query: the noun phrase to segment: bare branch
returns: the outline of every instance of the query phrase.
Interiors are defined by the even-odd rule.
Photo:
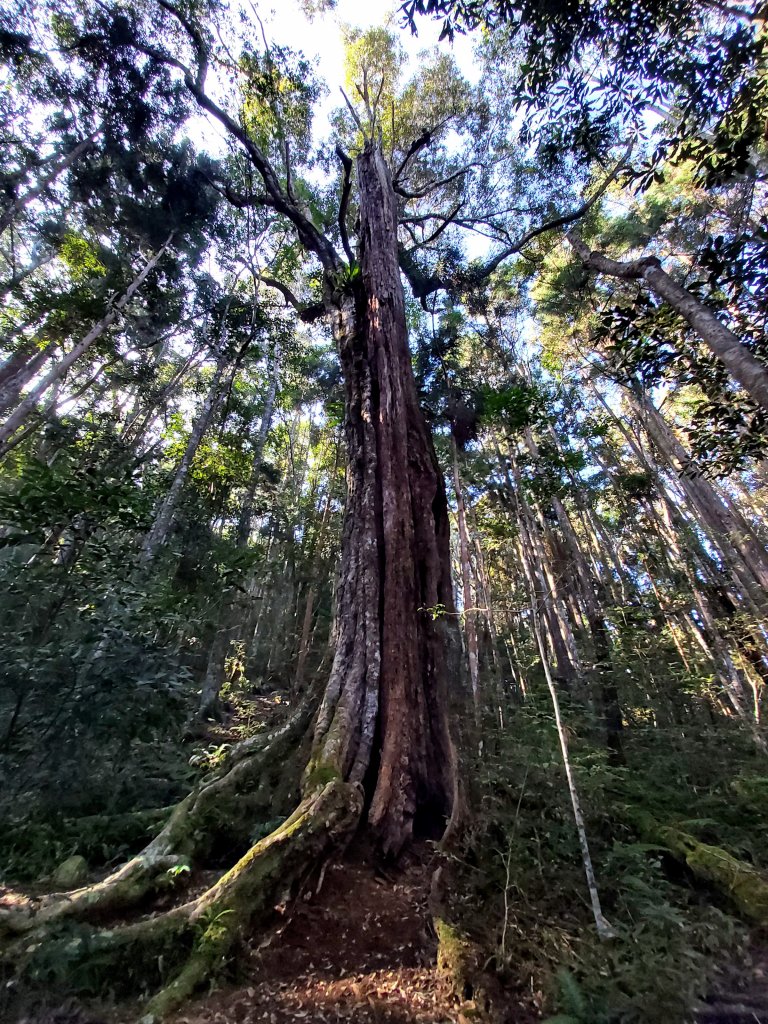
[[[412,143],[394,175],[393,176],[393,181],[397,182],[411,160],[419,152],[430,144],[436,135],[450,120],[452,115],[450,115],[428,129]]]
[[[335,151],[344,168],[344,175],[338,217],[338,225],[343,248],[350,263],[354,263],[354,254],[350,245],[346,221],[351,188],[352,160],[337,143]]]
[[[300,319],[306,323],[313,322],[325,315],[326,311],[324,304],[320,303],[302,304],[289,287],[281,282],[269,276],[256,272],[255,276],[257,280],[279,292],[296,311]]]
[[[478,162],[473,162],[458,170],[444,179],[440,179],[431,183],[422,190],[415,192],[409,192],[400,185],[393,185],[395,192],[407,200],[411,200],[424,198],[436,190],[449,184],[466,174],[474,167],[479,166]]]
[[[346,94],[343,88],[340,87],[340,91],[357,126],[363,136],[364,140],[368,141],[368,138],[361,122],[350,100]],[[359,88],[357,87],[359,92]]]
[[[586,201],[577,209],[532,228],[517,240],[499,253],[485,264],[475,275],[480,279],[487,277],[497,269],[499,265],[511,255],[518,253],[530,242],[540,235],[575,222],[583,218],[586,214],[604,194],[623,168],[632,146],[631,142],[627,149],[613,169],[606,177],[592,197]]]
[[[168,54],[154,49],[150,55],[150,48],[136,42],[137,49],[182,70],[186,87],[201,108],[211,114],[244,149],[251,163],[263,180],[266,192],[264,205],[268,205],[288,218],[295,226],[299,240],[306,249],[316,255],[326,272],[334,273],[339,269],[340,260],[332,244],[300,209],[297,204],[283,189],[274,168],[262,150],[250,137],[244,127],[234,119],[205,92],[204,85],[209,57],[204,38],[196,26],[183,16],[169,0],[157,0],[158,4],[175,18],[185,30],[192,42],[198,59],[198,67],[196,73]]]
[[[198,64],[196,82],[200,90],[204,87],[209,61],[209,49],[203,36],[198,27],[181,13],[169,0],[157,0],[158,4],[165,10],[181,25],[193,44]]]
[[[433,243],[454,220],[464,205],[463,200],[445,217],[443,218],[441,223],[435,231],[427,238],[416,244],[415,248],[423,248]]]

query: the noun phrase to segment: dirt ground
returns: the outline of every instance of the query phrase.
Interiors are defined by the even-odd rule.
[[[459,1002],[436,968],[436,941],[427,907],[432,868],[431,851],[425,847],[412,853],[403,865],[385,872],[355,855],[325,864],[296,897],[278,908],[278,923],[267,931],[254,933],[239,957],[231,977],[190,1002],[168,1020],[168,1024],[282,1024],[286,1022],[378,1024],[467,1024],[476,1016],[473,1002]],[[13,1017],[10,1024],[138,1024],[142,1019],[142,1006],[48,1002],[43,995],[35,1007]]]
[[[284,914],[286,919],[261,947],[256,935],[243,959],[238,987],[213,993],[191,1004],[171,1020],[171,1024],[255,1024],[262,1021],[275,1024],[292,1021],[412,1024],[435,1024],[463,1020],[466,1008],[459,1007],[435,968],[436,942],[425,906],[429,889],[428,864],[415,857],[409,865],[387,878],[370,865],[350,860],[328,864]]]

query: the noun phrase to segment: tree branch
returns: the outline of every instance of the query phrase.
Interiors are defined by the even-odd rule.
[[[614,277],[630,280],[642,279],[645,271],[648,267],[661,267],[660,261],[654,256],[650,256],[631,261],[622,262],[611,259],[596,251],[592,251],[575,232],[571,231],[566,234],[566,239],[584,266],[588,269]]]
[[[338,225],[343,248],[351,265],[355,260],[354,254],[350,245],[346,221],[351,188],[352,160],[337,143],[335,151],[344,168],[344,175],[338,217]]]
[[[286,191],[288,196],[293,203],[296,203],[296,198],[293,189],[291,177],[290,160],[290,145],[288,140],[286,139],[284,143],[285,162],[286,170]]]
[[[168,54],[154,50],[151,55],[182,70],[186,87],[201,108],[211,114],[244,149],[250,161],[264,182],[269,206],[288,218],[295,226],[300,241],[305,248],[316,255],[327,273],[336,273],[340,266],[339,257],[329,240],[315,226],[283,189],[273,167],[261,149],[249,136],[243,127],[239,124],[205,92],[204,85],[209,56],[205,41],[197,28],[182,15],[169,0],[157,0],[158,4],[175,18],[185,30],[191,39],[198,58],[198,66],[196,74]],[[136,42],[137,49],[147,52],[151,49]]]
[[[427,238],[417,243],[415,248],[423,248],[433,243],[454,220],[456,216],[464,206],[463,200],[444,218],[436,230]]]
[[[431,183],[422,190],[417,192],[410,192],[406,190],[400,185],[393,184],[394,191],[407,200],[411,200],[424,198],[439,188],[451,183],[451,182],[464,175],[475,166],[480,166],[476,161],[458,170],[444,179],[440,179]]]
[[[353,118],[365,141],[369,141],[361,121],[356,112],[353,105],[343,89],[340,86],[340,90],[348,108]]]
[[[393,177],[393,182],[397,182],[411,160],[420,150],[428,146],[434,138],[435,134],[441,130],[450,120],[450,116],[445,118],[430,128],[425,130],[410,146]]]
[[[323,303],[302,304],[289,287],[276,279],[256,272],[255,277],[264,284],[278,291],[296,311],[300,319],[306,323],[314,322],[325,314],[326,310]]]
[[[604,194],[622,169],[632,147],[631,142],[627,149],[613,169],[606,177],[593,196],[574,211],[555,218],[530,230],[491,259],[478,271],[473,276],[480,280],[487,277],[497,269],[499,265],[511,255],[517,253],[532,240],[540,235],[575,222],[582,218]]]

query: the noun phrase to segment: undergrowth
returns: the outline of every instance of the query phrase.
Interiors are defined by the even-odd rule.
[[[727,729],[728,759],[718,756],[726,735],[726,728],[634,729],[626,744],[626,766],[612,766],[603,752],[596,749],[593,724],[583,712],[567,708],[571,756],[580,793],[604,912],[617,933],[615,940],[601,943],[594,928],[575,826],[551,711],[529,705],[516,709],[504,732],[487,744],[476,766],[477,786],[474,822],[453,854],[451,910],[456,921],[488,951],[489,961],[508,989],[556,1024],[682,1024],[704,992],[713,961],[733,956],[746,941],[747,931],[723,896],[696,882],[662,846],[642,841],[633,824],[640,810],[664,824],[672,824],[761,868],[768,857],[768,825],[765,815],[768,773],[747,742]]]

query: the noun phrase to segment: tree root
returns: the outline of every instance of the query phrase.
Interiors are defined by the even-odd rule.
[[[226,962],[230,951],[256,920],[268,919],[280,894],[331,851],[346,842],[356,827],[362,813],[363,802],[360,787],[335,779],[305,798],[285,822],[249,850],[214,886],[192,901],[165,913],[128,926],[102,931],[76,931],[60,937],[44,928],[18,940],[11,952],[17,954],[20,973],[36,981],[50,981],[65,965],[67,981],[77,980],[79,967],[90,968],[86,983],[92,986],[95,973],[110,978],[121,964],[158,965],[169,961],[177,969],[174,977],[150,1000],[143,1021],[159,1020],[180,1005]],[[179,950],[186,951],[186,957],[179,967]]]
[[[433,873],[429,904],[438,944],[437,955],[437,969],[458,1001],[464,1017],[472,1017],[489,1023],[503,1020],[502,1008],[506,1001],[499,981],[490,967],[490,958],[487,951],[450,920],[452,916],[447,904],[446,894],[448,883],[442,866]]]
[[[136,905],[170,881],[168,872],[204,858],[214,840],[222,836],[231,837],[233,847],[247,845],[260,813],[270,808],[274,819],[275,774],[284,774],[286,761],[303,737],[315,709],[308,704],[302,706],[282,726],[265,736],[259,735],[235,747],[225,768],[217,776],[202,783],[173,810],[167,823],[147,847],[102,881],[67,893],[53,894],[37,899],[10,893],[0,903],[0,933],[23,934],[61,920],[94,920]]]
[[[224,961],[232,945],[240,939],[253,921],[269,914],[279,893],[313,866],[332,849],[342,845],[355,829],[362,813],[362,794],[359,787],[335,779],[317,793],[304,799],[289,818],[270,835],[258,843],[215,885],[195,902],[189,921],[205,923],[205,928],[197,939],[192,953],[177,977],[151,1001],[147,1011],[154,1017],[161,1017],[177,1007]]]
[[[53,821],[10,824],[0,839],[0,857],[10,855],[15,861],[24,860],[43,869],[47,860],[52,870],[66,858],[76,852],[88,862],[97,861],[105,856],[105,850],[117,851],[126,847],[136,848],[147,843],[149,837],[160,829],[170,817],[175,806],[163,806],[116,814],[98,814],[58,819]]]

